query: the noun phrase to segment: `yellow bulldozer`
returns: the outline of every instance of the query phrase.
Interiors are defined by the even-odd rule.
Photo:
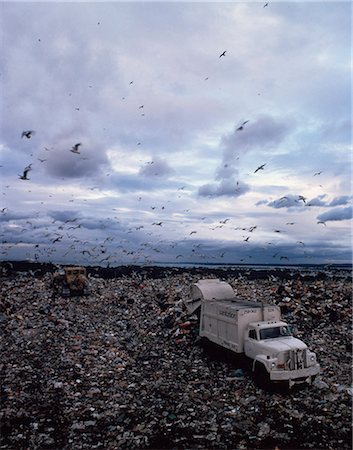
[[[65,267],[61,270],[55,273],[53,277],[53,282],[52,284],[54,291],[61,295],[66,297],[70,296],[87,295],[90,293],[90,284],[87,278],[86,268],[79,266],[73,267]]]

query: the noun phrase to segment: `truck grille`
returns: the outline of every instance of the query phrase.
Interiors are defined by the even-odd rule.
[[[289,369],[292,370],[304,369],[305,368],[306,356],[306,350],[297,349],[295,350],[291,350],[290,352]]]

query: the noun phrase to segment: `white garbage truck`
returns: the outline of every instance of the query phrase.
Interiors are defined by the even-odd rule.
[[[186,301],[186,306],[190,314],[198,313],[200,317],[199,332],[200,336],[237,354],[243,354],[251,360],[251,370],[257,383],[264,387],[276,382],[287,384],[289,388],[299,384],[311,384],[320,369],[315,353],[309,350],[306,344],[292,335],[290,326],[281,319],[281,312],[279,306],[249,301],[236,298],[233,288],[227,283],[218,279],[202,279],[191,286],[190,298]]]

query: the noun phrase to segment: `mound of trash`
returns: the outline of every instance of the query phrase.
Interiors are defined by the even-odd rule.
[[[348,276],[334,277],[328,272],[322,275],[280,277],[273,274],[256,278],[253,272],[248,276],[230,271],[216,272],[209,269],[188,270],[172,269],[116,271],[108,277],[96,271],[90,273],[91,293],[87,296],[63,298],[51,290],[52,273],[36,269],[32,271],[4,273],[1,279],[1,302],[0,325],[3,338],[1,365],[2,380],[1,395],[1,449],[167,449],[206,448],[211,449],[248,448],[351,449],[351,408],[352,396],[351,363],[351,280]],[[184,301],[188,296],[190,285],[202,278],[218,277],[231,284],[238,296],[248,300],[263,301],[280,305],[285,320],[296,327],[298,336],[317,354],[322,370],[312,386],[289,392],[268,392],[257,387],[247,369],[238,358],[230,358],[203,345],[198,336],[197,317],[187,315]]]

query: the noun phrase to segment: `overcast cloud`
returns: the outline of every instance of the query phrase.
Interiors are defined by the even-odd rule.
[[[347,2],[271,2],[265,9],[262,3],[250,2],[157,2],[49,2],[1,2],[1,111],[0,170],[2,193],[0,216],[3,259],[24,259],[108,264],[168,262],[271,263],[351,263],[352,194],[351,189],[351,4]],[[28,139],[22,131],[34,130]]]

